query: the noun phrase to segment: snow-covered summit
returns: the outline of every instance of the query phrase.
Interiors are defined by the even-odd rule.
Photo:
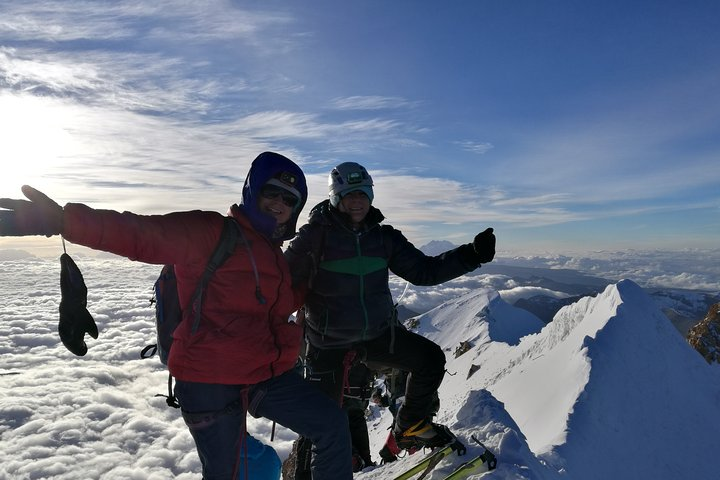
[[[720,396],[720,369],[707,363],[692,349],[644,291],[631,280],[621,280],[594,298],[588,297],[560,310],[547,327],[524,311],[505,304],[493,291],[479,290],[450,301],[417,318],[419,331],[437,342],[446,350],[448,373],[441,388],[441,408],[436,421],[445,423],[464,440],[475,454],[481,451],[468,439],[473,433],[499,455],[498,469],[481,478],[662,479],[715,478],[714,439],[720,428],[717,400]],[[365,473],[359,479],[388,478],[417,461],[410,457]],[[387,418],[373,424],[374,442],[381,444],[387,434]],[[462,458],[454,458],[437,468],[437,478],[462,462]],[[461,341],[470,341],[472,348],[456,359],[452,352]],[[510,325],[493,336],[493,325]]]

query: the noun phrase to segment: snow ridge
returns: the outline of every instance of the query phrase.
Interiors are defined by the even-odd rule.
[[[477,290],[445,303],[415,319],[417,331],[439,343],[446,351],[448,373],[440,390],[441,408],[436,421],[447,424],[468,446],[472,455],[481,451],[469,438],[473,433],[494,451],[499,459],[498,469],[481,477],[504,479],[641,479],[714,478],[716,471],[713,452],[720,421],[717,405],[720,395],[720,369],[707,364],[688,344],[638,284],[623,279],[595,297],[586,297],[561,309],[547,326],[527,313],[504,302],[494,290]],[[361,474],[358,479],[389,478],[416,462],[412,457]],[[381,420],[371,425],[374,446],[382,446],[390,420],[376,411]],[[432,478],[440,478],[462,462],[463,458],[454,458],[438,466]],[[454,350],[462,340],[472,342],[469,350],[455,359]]]

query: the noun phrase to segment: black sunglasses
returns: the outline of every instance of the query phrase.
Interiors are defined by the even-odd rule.
[[[281,197],[282,202],[289,207],[295,207],[299,203],[299,199],[294,195],[286,190],[280,187],[273,185],[266,185],[261,188],[260,195],[265,198],[271,200]]]

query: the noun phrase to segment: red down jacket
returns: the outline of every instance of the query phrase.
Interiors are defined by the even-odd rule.
[[[205,292],[202,318],[198,331],[192,336],[187,317],[176,330],[169,360],[169,370],[177,379],[193,382],[227,384],[253,384],[283,373],[294,367],[299,353],[302,329],[287,319],[300,303],[291,288],[291,277],[279,243],[273,243],[254,229],[240,208],[233,206],[230,213],[238,222],[250,246],[257,271],[253,267],[248,249],[240,242],[233,255],[215,272]],[[191,211],[149,216],[105,210],[96,210],[82,204],[67,204],[64,209],[64,237],[69,241],[95,249],[110,252],[146,263],[175,265],[180,303],[185,306],[189,301],[221,234],[224,221],[220,213],[205,211]],[[256,299],[256,273],[265,304]]]

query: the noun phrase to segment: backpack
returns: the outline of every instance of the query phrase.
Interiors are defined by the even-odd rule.
[[[154,295],[150,302],[155,305],[156,335],[156,344],[146,346],[140,353],[141,358],[148,358],[157,353],[163,365],[167,365],[169,354],[173,341],[172,334],[183,319],[183,309],[180,304],[177,289],[177,281],[173,264],[164,265],[153,287]],[[240,227],[232,217],[225,217],[223,229],[214,251],[209,259],[204,272],[191,298],[187,308],[192,308],[194,312],[192,333],[196,332],[200,324],[203,293],[215,271],[231,256],[234,251],[239,238],[243,238]],[[165,397],[168,405],[178,409],[179,405],[172,392],[172,375],[168,377],[168,395],[155,395]]]

